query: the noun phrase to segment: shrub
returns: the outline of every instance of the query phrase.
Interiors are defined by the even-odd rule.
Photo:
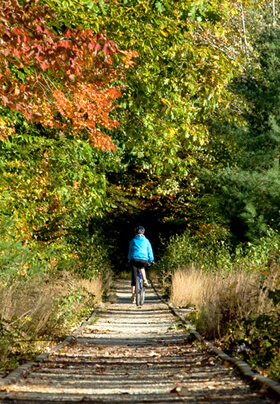
[[[156,269],[161,275],[161,280],[171,282],[171,277],[174,271],[180,268],[188,268],[190,267],[200,269],[204,272],[219,272],[224,276],[233,271],[259,272],[267,269],[274,262],[278,263],[279,259],[279,246],[280,238],[277,232],[270,232],[267,237],[263,237],[256,243],[239,244],[235,249],[231,246],[229,234],[222,230],[209,229],[208,233],[191,236],[189,231],[173,237],[167,242],[163,242],[163,253],[161,258],[156,265]]]
[[[174,305],[181,306],[191,305],[196,309],[188,316],[195,324],[198,330],[207,338],[220,340],[226,350],[248,361],[251,366],[275,379],[279,379],[280,371],[279,367],[280,311],[280,268],[278,247],[279,239],[277,234],[273,234],[273,237],[260,240],[259,244],[253,245],[240,246],[232,256],[228,266],[220,267],[214,266],[212,272],[210,265],[206,268],[199,268],[199,265],[186,266],[172,271],[171,300]],[[202,256],[205,251],[201,250]]]
[[[83,316],[90,313],[95,305],[101,301],[104,290],[104,280],[99,277],[92,281],[79,279],[66,271],[49,274],[43,277],[39,276],[27,277],[12,277],[4,284],[0,284],[0,298],[1,302],[0,313],[0,369],[9,370],[36,354],[47,344],[52,345],[80,321]]]
[[[206,338],[219,339],[223,346],[235,355],[247,360],[254,367],[278,379],[280,374],[279,363],[280,354],[278,344],[280,337],[279,325],[280,319],[280,275],[279,246],[280,238],[277,232],[269,231],[266,237],[260,238],[257,242],[241,244],[233,248],[230,243],[230,237],[226,232],[204,225],[204,230],[193,235],[188,231],[181,235],[177,235],[164,244],[164,252],[156,266],[163,289],[163,293],[169,296],[173,304],[179,306],[193,306],[195,310],[188,316],[195,324],[197,328]]]
[[[33,353],[37,353],[48,341],[56,340],[72,327],[75,322],[79,321],[81,316],[91,311],[95,304],[101,300],[102,294],[108,291],[110,287],[112,273],[107,252],[100,238],[97,234],[89,238],[84,234],[60,238],[47,243],[30,240],[22,241],[21,236],[17,229],[16,221],[1,217],[0,244],[0,299],[1,303],[0,312],[0,368],[9,369],[16,367],[19,362],[31,357]]]

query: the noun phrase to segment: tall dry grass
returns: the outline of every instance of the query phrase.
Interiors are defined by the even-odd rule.
[[[24,318],[28,328],[31,327],[38,333],[42,333],[48,329],[48,321],[53,314],[53,310],[57,308],[60,304],[60,299],[69,295],[75,291],[80,290],[83,297],[81,303],[78,299],[75,304],[73,299],[74,308],[78,310],[91,301],[91,304],[96,304],[102,300],[103,288],[102,280],[98,278],[92,281],[77,279],[67,272],[63,272],[58,276],[48,278],[34,277],[27,281],[23,280],[17,280],[9,285],[0,286],[0,297],[1,301],[0,314],[2,320],[7,321],[15,318],[14,322],[21,320],[21,326],[22,328]],[[61,307],[56,314],[62,314],[66,309]]]
[[[196,307],[196,326],[201,333],[209,338],[220,338],[224,333],[226,328],[231,321],[237,322],[247,317],[252,310],[259,313],[267,309],[271,303],[265,296],[264,284],[260,284],[260,277],[255,273],[237,272],[231,273],[226,276],[220,272],[212,273],[207,273],[191,268],[176,270],[172,277],[171,295],[170,299],[173,305],[181,307],[192,306]],[[273,276],[266,278],[266,287],[273,281]]]
[[[23,278],[12,281],[10,284],[0,284],[0,368],[4,369],[8,367],[11,356],[16,355],[19,357],[33,350],[41,349],[45,342],[52,340],[51,344],[55,342],[72,328],[82,312],[86,307],[89,311],[102,300],[102,296],[105,289],[108,289],[109,278],[105,279],[98,278],[93,281],[78,279],[66,271],[58,274],[44,277],[35,276],[27,280]],[[35,345],[35,341],[40,341],[40,344]]]

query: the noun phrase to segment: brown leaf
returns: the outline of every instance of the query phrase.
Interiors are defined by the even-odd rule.
[[[189,392],[189,391],[187,387],[185,386],[181,386],[183,387],[177,388],[177,392],[179,396],[184,396],[190,393]]]

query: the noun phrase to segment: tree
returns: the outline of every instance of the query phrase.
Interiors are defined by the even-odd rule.
[[[212,173],[206,176],[207,182],[213,186],[212,190],[216,195],[214,199],[227,222],[238,240],[244,241],[257,239],[266,234],[270,228],[276,229],[280,226],[279,205],[280,191],[279,174],[280,137],[279,103],[280,95],[280,30],[269,23],[254,39],[253,49],[258,58],[259,64],[253,64],[246,72],[235,79],[230,88],[244,103],[240,116],[240,120],[244,125],[226,125],[217,127],[221,139],[228,138],[228,144],[233,152],[230,163],[229,159]],[[230,138],[233,146],[230,146]]]
[[[12,227],[6,225],[7,232],[13,232],[13,236],[3,235],[3,240],[17,240],[24,244],[27,250],[38,251],[39,260],[49,261],[42,268],[49,267],[49,262],[53,262],[52,268],[83,269],[90,275],[97,274],[85,262],[94,256],[92,238],[89,234],[88,224],[92,216],[100,217],[111,208],[112,202],[106,198],[106,170],[111,170],[115,163],[113,156],[115,147],[109,136],[109,130],[118,126],[118,121],[112,115],[116,101],[125,85],[125,76],[136,53],[120,50],[114,42],[108,38],[105,32],[100,33],[75,26],[68,28],[62,23],[57,23],[55,12],[48,6],[37,1],[22,1],[8,0],[0,4],[1,17],[0,22],[0,114],[1,136],[4,141],[0,142],[0,161],[1,225],[13,223]],[[84,263],[79,261],[79,249],[84,256]],[[7,245],[7,255],[14,247]],[[102,265],[101,253],[96,259]],[[88,250],[80,245],[81,238]]]
[[[123,49],[131,48],[138,52],[136,69],[127,73],[127,86],[120,101],[120,108],[116,112],[121,123],[119,130],[114,132],[114,136],[125,171],[125,178],[121,181],[126,189],[131,188],[131,182],[126,172],[139,173],[140,178],[158,176],[155,186],[147,181],[142,188],[136,187],[135,193],[147,197],[161,193],[174,195],[174,186],[177,187],[179,179],[188,175],[189,168],[193,163],[192,148],[207,141],[208,135],[207,121],[215,109],[227,103],[225,95],[225,84],[232,75],[234,65],[218,47],[210,47],[208,41],[201,42],[201,34],[205,38],[211,34],[222,37],[224,30],[221,23],[226,17],[227,8],[221,6],[220,2],[155,2],[130,1],[125,3],[108,3],[79,0],[68,0],[63,3],[64,7],[54,0],[48,3],[57,8],[61,20],[66,21],[69,26],[78,22],[99,31],[105,29],[113,40]],[[145,193],[143,189],[149,189],[149,194]],[[124,179],[128,179],[129,183],[124,184]],[[78,12],[72,13],[73,8]],[[198,36],[198,25],[200,29]]]
[[[86,132],[92,144],[102,149],[107,150],[114,147],[108,135],[102,132],[100,128],[112,129],[118,127],[118,121],[109,118],[115,99],[121,95],[120,89],[123,85],[125,67],[129,67],[132,63],[131,58],[137,54],[130,52],[122,52],[113,41],[108,39],[103,33],[95,33],[91,30],[83,30],[79,28],[67,29],[63,32],[55,30],[52,25],[55,18],[53,11],[46,5],[42,6],[37,0],[30,2],[24,1],[22,6],[15,0],[7,0],[2,3],[0,7],[1,18],[0,27],[1,40],[0,45],[0,52],[2,56],[0,62],[0,99],[6,107],[21,112],[29,122],[40,122],[43,126],[77,133]],[[5,131],[5,125],[2,117],[1,136],[7,139]],[[118,79],[120,84],[115,84]]]

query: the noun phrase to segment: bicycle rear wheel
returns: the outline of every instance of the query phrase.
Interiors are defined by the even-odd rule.
[[[141,297],[140,280],[138,275],[136,278],[135,294],[136,292],[136,304],[138,307],[141,303]]]
[[[143,305],[145,300],[145,287],[143,285],[143,279],[142,282],[142,286],[140,296],[140,305]]]

